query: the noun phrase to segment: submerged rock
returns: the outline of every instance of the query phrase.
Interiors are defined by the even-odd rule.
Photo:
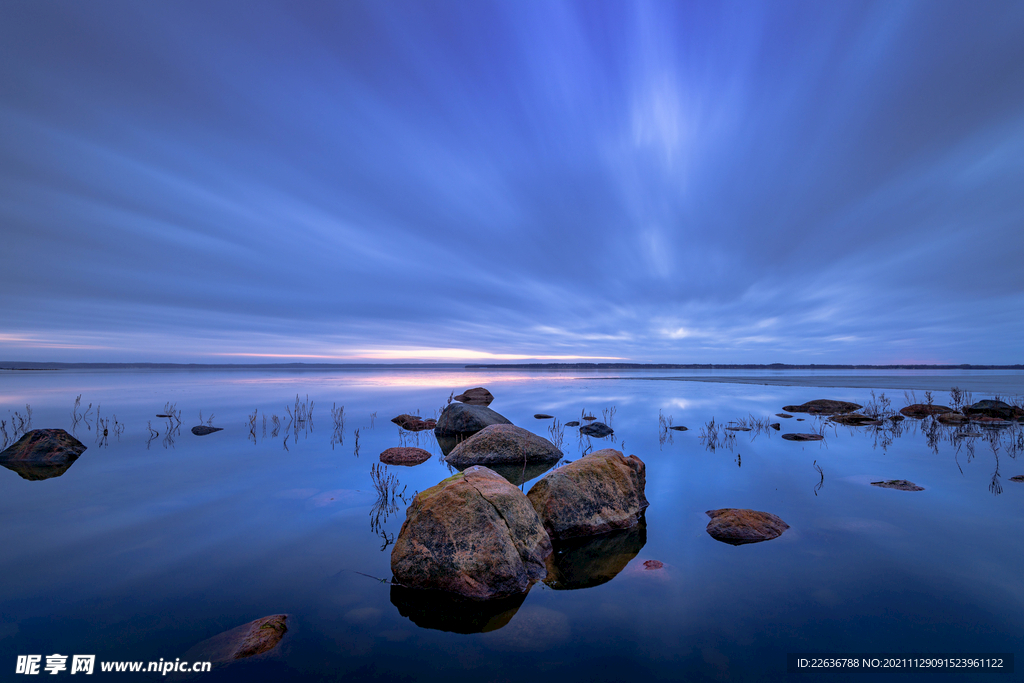
[[[446,462],[457,467],[467,467],[471,465],[479,465],[490,466],[494,464],[508,465],[517,464],[530,464],[540,462],[557,462],[564,454],[549,441],[529,431],[511,424],[494,424],[488,426],[457,445],[445,458]]]
[[[223,430],[223,428],[208,426],[210,425],[198,425],[191,428],[191,433],[197,436],[201,436],[206,435]]]
[[[717,540],[728,544],[739,545],[760,542],[777,538],[790,526],[779,517],[770,513],[745,509],[724,508],[705,512],[711,519],[707,526],[707,533]]]
[[[483,633],[497,630],[507,625],[515,615],[526,598],[526,592],[503,598],[487,600],[472,600],[446,592],[430,590],[420,590],[391,585],[390,600],[398,610],[400,615],[409,619],[419,627],[463,634]]]
[[[1002,401],[996,400],[983,400],[964,408],[963,412],[967,415],[972,417],[976,415],[983,416],[1005,420],[1012,420],[1016,417],[1014,407]]]
[[[537,514],[524,494],[501,476],[484,467],[473,466],[418,494],[407,511],[407,516],[393,548],[390,565],[396,582],[404,587],[440,590],[479,600],[510,596],[527,591],[533,583],[546,577],[545,559],[551,554],[551,543]]]
[[[862,408],[861,405],[850,402],[826,399],[816,399],[800,405],[788,406],[784,406],[783,410],[790,413],[806,413],[814,415],[829,415],[843,413],[850,413]]]
[[[423,449],[414,447],[393,447],[387,449],[380,454],[379,458],[380,462],[391,465],[414,466],[430,460],[431,454]]]
[[[611,435],[614,433],[612,428],[601,422],[595,421],[581,427],[579,431],[582,435],[598,438],[603,438]]]
[[[922,491],[926,489],[906,480],[889,480],[885,481],[871,482],[871,485],[883,488],[888,488],[903,491]]]
[[[969,422],[971,419],[961,413],[955,412],[948,412],[937,415],[935,419],[942,424],[964,424]]]
[[[12,445],[0,453],[0,463],[16,463],[54,466],[61,465],[71,465],[87,447],[63,429],[38,429],[27,432]]]
[[[883,424],[881,420],[866,415],[855,413],[847,413],[843,414],[833,415],[830,420],[839,424],[850,426],[860,426],[879,425]]]
[[[436,420],[432,419],[425,420],[420,417],[407,414],[403,414],[391,419],[391,421],[403,429],[414,432],[423,431],[429,429],[433,429],[436,425]]]
[[[619,450],[605,449],[590,454],[554,470],[534,485],[528,493],[528,497],[551,538],[555,540],[599,534],[635,526],[649,504],[645,496],[645,464],[633,454],[627,459]]]
[[[278,614],[261,618],[229,630],[200,643],[189,650],[183,657],[187,661],[207,661],[221,665],[267,653],[277,647],[288,630],[286,623],[289,614]]]
[[[642,521],[631,528],[604,534],[570,539],[556,542],[549,564],[550,573],[543,583],[556,590],[572,590],[588,588],[609,582],[619,574],[639,553],[646,543],[646,524]]]
[[[646,560],[643,564],[645,570],[656,570],[661,569],[665,566],[661,561],[655,560]]]
[[[901,409],[900,412],[902,415],[916,419],[923,419],[932,415],[939,415],[945,413],[950,413],[954,412],[952,408],[946,406],[923,404],[911,404]]]
[[[467,390],[453,398],[464,404],[468,404],[486,406],[493,402],[494,397],[486,388],[480,387]]]
[[[473,405],[462,403],[452,403],[446,407],[439,417],[434,428],[435,435],[440,436],[467,437],[493,424],[512,424],[508,419],[496,412],[482,405]]]
[[[821,441],[824,437],[819,434],[790,433],[782,435],[783,439],[791,441]]]

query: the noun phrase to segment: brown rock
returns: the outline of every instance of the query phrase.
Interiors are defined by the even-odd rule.
[[[494,399],[493,395],[486,389],[482,387],[479,387],[467,390],[460,394],[454,397],[455,400],[465,404],[488,406]]]
[[[717,540],[734,545],[739,545],[760,542],[776,538],[789,528],[788,524],[774,514],[746,509],[725,508],[705,512],[711,519],[707,526],[707,533]]]
[[[444,460],[460,469],[471,465],[500,465],[533,464],[543,462],[556,462],[563,456],[562,452],[546,439],[514,425],[508,424],[496,424],[488,426],[455,446]]]
[[[224,632],[198,644],[183,655],[184,661],[208,661],[218,665],[228,664],[236,660],[243,659],[267,653],[277,647],[288,630],[286,623],[289,615],[279,614],[264,617]]]
[[[432,419],[425,420],[417,416],[407,414],[403,414],[391,419],[391,421],[403,429],[416,432],[434,428],[436,425],[436,420]]]
[[[900,412],[902,415],[916,419],[922,419],[931,415],[937,415],[954,412],[952,408],[946,406],[923,404],[911,404],[901,409]]]
[[[461,403],[453,403],[446,407],[438,419],[434,429],[435,435],[440,436],[467,437],[480,431],[488,425],[497,424],[512,424],[508,419],[496,412],[484,406]]]
[[[858,426],[881,425],[882,421],[863,414],[853,413],[847,413],[830,416],[830,420],[837,423],[849,426]]]
[[[53,465],[69,464],[75,461],[87,447],[63,429],[36,429],[26,433],[12,445],[0,453],[0,462],[15,463],[29,463]]]
[[[480,600],[514,595],[527,591],[532,584],[547,575],[545,560],[551,553],[551,542],[530,502],[522,492],[499,475],[484,467],[474,466],[418,494],[407,512],[407,517],[393,548],[391,566],[396,582],[404,587],[442,590]]]
[[[817,399],[805,403],[801,405],[791,406],[784,406],[783,410],[790,413],[807,413],[815,415],[829,415],[843,413],[849,413],[860,409],[863,406],[850,402],[826,399]]]
[[[391,465],[414,466],[422,463],[430,459],[431,455],[428,451],[420,448],[410,447],[393,447],[385,450],[379,456],[380,462]]]
[[[937,415],[935,419],[942,424],[964,424],[970,421],[971,419],[961,413],[955,412],[948,412]]]
[[[824,437],[818,434],[811,434],[793,433],[791,434],[786,434],[782,435],[783,439],[791,441],[821,441]]]
[[[527,495],[552,539],[561,539],[598,534],[634,526],[649,504],[645,496],[645,464],[633,454],[628,459],[618,450],[604,449],[590,454],[551,472],[533,486]]]
[[[906,480],[890,480],[886,481],[871,482],[871,485],[880,487],[894,489],[904,491],[922,491],[926,489]]]

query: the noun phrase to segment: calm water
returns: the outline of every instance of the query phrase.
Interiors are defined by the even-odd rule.
[[[33,427],[71,428],[75,397],[93,410],[73,431],[89,448],[62,476],[34,482],[0,468],[0,668],[12,676],[17,654],[96,654],[99,660],[172,660],[206,638],[266,614],[290,613],[290,631],[280,654],[266,661],[236,664],[196,680],[380,681],[785,680],[787,652],[1024,652],[1024,533],[1024,484],[1008,480],[1024,473],[1024,457],[1015,457],[1016,428],[955,441],[951,430],[907,419],[900,432],[828,427],[825,443],[788,443],[777,433],[740,432],[711,451],[699,436],[704,423],[773,416],[785,405],[823,397],[867,403],[869,389],[583,378],[577,374],[455,371],[268,372],[207,370],[190,372],[29,372],[0,374],[0,418],[8,423],[30,403]],[[502,628],[484,633],[455,633],[430,626],[470,630],[484,618],[431,606],[406,605],[375,577],[389,578],[390,541],[402,526],[406,503],[378,506],[370,470],[383,449],[405,442],[440,454],[431,432],[402,436],[389,419],[403,412],[434,416],[452,392],[483,385],[497,396],[491,407],[518,424],[550,438],[549,422],[531,417],[541,411],[567,421],[606,410],[616,435],[587,444],[566,427],[563,448],[568,459],[607,445],[638,455],[648,467],[646,528],[576,549],[579,590],[556,590],[538,583]],[[792,528],[775,541],[733,548],[706,535],[706,509],[743,506],[780,515]],[[407,499],[450,474],[437,457],[415,468],[390,467]],[[313,401],[313,422],[274,433],[273,414],[286,422],[297,396]],[[926,488],[920,494],[880,489],[868,482],[904,477]],[[225,430],[202,438],[191,435],[200,413]],[[179,432],[157,416],[169,401],[183,412]],[[1024,393],[1024,376],[1008,375],[1000,384],[1002,396]],[[820,422],[775,419],[785,432],[818,430]],[[878,378],[897,409],[905,404],[898,380]],[[96,434],[96,408],[109,423],[106,444]],[[663,433],[659,413],[691,431]],[[331,406],[344,406],[344,428],[334,430]],[[660,571],[643,570],[649,558],[665,563]],[[137,674],[133,680],[157,680],[157,674]],[[258,410],[252,434],[247,417]]]

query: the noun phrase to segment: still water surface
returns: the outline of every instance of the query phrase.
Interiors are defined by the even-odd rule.
[[[638,380],[644,373],[615,373],[623,378],[506,371],[197,371],[7,372],[0,376],[0,420],[32,408],[32,427],[72,428],[75,397],[93,411],[73,431],[89,448],[62,476],[33,481],[0,468],[0,671],[13,672],[17,654],[96,654],[98,660],[172,660],[207,638],[266,614],[288,613],[290,630],[280,653],[264,662],[242,662],[195,679],[207,681],[450,681],[787,680],[787,652],[1024,652],[1024,484],[1009,479],[1024,472],[1017,427],[958,439],[953,429],[907,419],[898,431],[826,426],[822,444],[781,440],[780,433],[818,431],[822,421],[771,418],[783,431],[738,432],[712,450],[700,435],[707,422],[770,417],[787,405],[822,397],[868,403],[870,389]],[[406,499],[450,475],[431,432],[401,434],[389,419],[403,412],[433,417],[455,391],[486,385],[496,397],[491,407],[515,423],[551,439],[551,421],[532,417],[547,412],[564,424],[585,412],[608,418],[615,436],[589,442],[571,428],[563,429],[566,459],[610,445],[640,457],[647,464],[647,524],[629,534],[571,548],[574,574],[551,586],[537,583],[523,601],[483,615],[405,603],[387,584],[391,542],[405,518],[403,498],[379,502],[370,471],[381,450],[404,443],[429,449],[437,457],[417,467],[389,467]],[[706,509],[749,507],[778,514],[792,527],[775,541],[736,547],[717,542],[705,533]],[[869,486],[879,479],[909,479],[926,489],[914,494]],[[286,426],[297,396],[313,405],[311,423]],[[1008,375],[996,385],[1004,397],[1024,392],[1024,375]],[[898,377],[878,380],[897,409],[905,404]],[[189,433],[201,413],[224,431],[199,438]],[[168,402],[183,412],[180,428],[157,416]],[[660,430],[658,415],[690,428],[686,433]],[[343,406],[344,427],[335,431],[331,409]],[[97,432],[96,416],[109,420],[106,442]],[[663,569],[644,570],[645,560],[661,561]],[[970,377],[953,377],[950,384],[970,385]],[[273,415],[284,423],[274,435]]]

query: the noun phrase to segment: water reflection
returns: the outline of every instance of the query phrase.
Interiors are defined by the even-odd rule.
[[[502,599],[479,601],[470,600],[446,592],[415,589],[392,585],[389,599],[402,616],[408,618],[418,627],[463,634],[481,633],[495,631],[507,625],[515,615],[525,600],[527,593]]]
[[[528,481],[532,480],[541,476],[553,468],[556,463],[549,461],[521,465],[517,464],[488,464],[486,467],[503,477],[515,486],[519,486]],[[459,471],[462,471],[473,465],[468,464],[460,467],[456,466]]]
[[[637,525],[631,528],[602,535],[561,541],[556,544],[550,562],[549,575],[543,583],[556,590],[573,590],[593,587],[612,581],[637,555],[647,542],[646,521],[642,518]]]
[[[33,481],[49,479],[61,476],[66,472],[79,456],[70,457],[67,461],[57,464],[36,463],[24,462],[0,462],[0,465],[18,474],[24,479]]]

